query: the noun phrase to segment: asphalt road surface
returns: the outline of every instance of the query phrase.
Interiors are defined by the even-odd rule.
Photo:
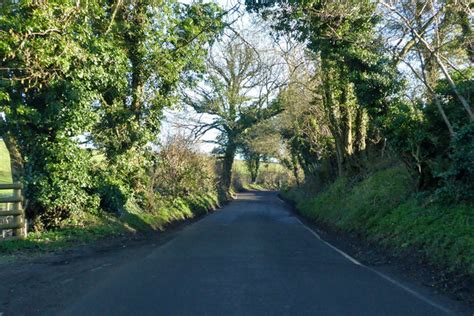
[[[185,228],[170,241],[151,250],[147,255],[140,257],[129,257],[130,261],[105,279],[99,281],[92,289],[77,299],[58,314],[65,315],[378,315],[449,315],[449,311],[440,304],[368,267],[362,265],[336,248],[318,238],[317,234],[299,221],[276,195],[269,192],[239,194],[238,199],[222,209]]]

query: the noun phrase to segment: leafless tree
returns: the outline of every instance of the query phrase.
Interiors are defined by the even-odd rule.
[[[458,71],[462,67],[470,64],[474,59],[472,32],[472,26],[469,22],[472,15],[468,1],[461,0],[455,1],[430,0],[426,1],[406,0],[401,1],[387,0],[380,0],[379,4],[386,24],[392,35],[387,38],[394,54],[394,61],[402,63],[409,68],[414,75],[426,88],[429,94],[435,103],[451,135],[454,136],[454,129],[448,117],[443,108],[440,96],[435,91],[434,86],[441,73],[444,77],[451,89],[462,105],[470,121],[474,121],[474,113],[466,97],[462,95],[451,75],[451,71]],[[465,48],[462,53],[454,52],[452,47],[453,43],[461,43]]]
[[[195,89],[184,93],[184,102],[191,107],[199,114],[205,114],[212,119],[208,122],[196,122],[194,129],[195,135],[201,135],[212,129],[217,129],[220,133],[217,141],[222,158],[222,186],[224,190],[230,189],[232,167],[240,137],[248,128],[279,113],[281,109],[274,105],[272,101],[281,87],[285,85],[284,75],[285,65],[271,48],[263,49],[250,38],[246,32],[234,32],[213,46],[207,61],[207,74],[204,81]]]

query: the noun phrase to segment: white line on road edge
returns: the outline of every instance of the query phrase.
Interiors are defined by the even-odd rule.
[[[406,291],[417,298],[434,307],[448,314],[452,314],[452,311],[434,302],[428,298],[421,294],[400,283],[392,278],[374,269],[363,264],[343,251],[339,249],[323,239],[322,239],[320,235],[312,229],[303,223],[299,218],[295,216],[295,217],[300,224],[314,236],[326,245],[340,254],[354,264],[362,267],[374,273],[380,277],[384,279]],[[282,203],[287,203],[279,197],[278,198]]]
[[[356,265],[363,266],[359,261],[329,243],[321,238],[320,235],[313,230],[307,226],[298,218],[297,217],[298,222],[305,228],[309,231],[317,238],[329,247],[336,251],[337,252]]]

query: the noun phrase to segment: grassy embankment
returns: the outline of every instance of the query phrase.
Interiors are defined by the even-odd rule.
[[[433,202],[433,197],[425,194],[415,194],[414,184],[405,168],[401,166],[380,171],[353,185],[341,178],[324,191],[316,195],[307,194],[301,189],[294,189],[283,192],[283,196],[294,201],[299,212],[305,217],[343,232],[356,234],[367,241],[382,246],[395,256],[414,255],[443,273],[446,283],[456,279],[468,287],[472,286],[474,278],[474,204],[444,204],[440,202]]]
[[[187,199],[177,199],[171,202],[164,202],[155,211],[142,211],[133,202],[129,202],[124,213],[118,216],[104,212],[84,213],[81,219],[66,225],[60,229],[52,231],[30,232],[25,240],[13,240],[0,242],[0,254],[6,254],[18,251],[41,250],[52,250],[90,242],[112,236],[119,236],[157,230],[164,230],[169,224],[196,217],[218,207],[217,196],[211,196],[195,197]],[[11,177],[9,157],[4,144],[0,140],[0,183],[11,183]]]

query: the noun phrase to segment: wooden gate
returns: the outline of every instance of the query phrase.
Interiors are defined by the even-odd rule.
[[[14,183],[12,184],[0,184],[0,235],[0,241],[3,240],[15,238],[25,238],[27,233],[26,222],[23,207],[22,208],[23,197],[21,191],[23,187],[21,183]],[[4,190],[9,190],[11,193],[4,194]]]

